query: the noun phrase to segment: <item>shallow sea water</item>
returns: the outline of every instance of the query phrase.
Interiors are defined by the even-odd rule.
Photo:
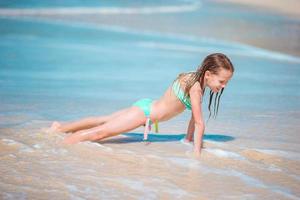
[[[85,6],[79,1],[68,1],[64,4],[47,2],[38,4],[34,0],[28,5],[14,3],[10,5],[0,4],[6,10],[0,10],[0,158],[0,199],[182,199],[300,199],[300,159],[299,142],[300,94],[299,90],[300,58],[235,42],[219,40],[215,38],[193,37],[176,33],[168,34],[160,32],[132,29],[128,26],[110,26],[93,23],[59,20],[52,16],[42,17],[44,10],[37,16],[23,16],[20,12],[25,7],[35,11],[41,7],[54,8],[51,12],[56,12],[59,7],[67,8],[67,14],[75,7],[81,12],[84,7],[104,6],[98,15],[145,14],[156,16],[160,13],[180,19],[182,14],[188,17],[201,15],[202,2],[195,1],[149,2],[142,5],[116,1],[100,5],[90,0]],[[158,98],[180,72],[194,70],[206,55],[215,51],[227,53],[236,67],[235,75],[223,94],[219,114],[216,120],[210,119],[207,125],[204,140],[204,148],[200,159],[193,158],[192,145],[183,141],[190,113],[189,111],[167,122],[160,124],[160,133],[150,135],[150,145],[142,142],[142,127],[131,132],[97,143],[86,142],[77,145],[67,146],[61,144],[64,134],[49,133],[48,128],[53,120],[67,121],[89,116],[106,114],[130,105],[139,98]],[[18,13],[13,16],[8,16],[7,11]],[[207,99],[203,104],[206,112]]]

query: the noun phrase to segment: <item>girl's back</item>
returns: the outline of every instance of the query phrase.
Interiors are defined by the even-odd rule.
[[[152,120],[165,121],[179,114],[185,110],[185,105],[181,103],[181,102],[176,95],[173,88],[174,81],[171,85],[162,96],[161,98],[153,103],[151,111],[151,118]],[[187,74],[183,74],[178,77],[178,80],[181,90],[184,90],[186,84],[188,79],[189,79],[192,74],[190,73],[185,73]]]

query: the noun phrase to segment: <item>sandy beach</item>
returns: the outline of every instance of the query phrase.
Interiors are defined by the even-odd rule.
[[[231,22],[237,27],[233,29],[238,31],[238,37],[230,38],[237,41],[246,43],[260,47],[285,52],[290,54],[300,56],[300,49],[299,45],[300,37],[300,28],[297,24],[299,23],[300,17],[300,2],[296,0],[289,0],[285,1],[277,0],[268,0],[264,1],[256,0],[251,1],[245,0],[212,0],[211,2],[219,3],[224,5],[233,6],[240,8],[246,12],[250,12],[259,14],[260,13],[268,13],[272,15],[280,16],[280,20],[285,18],[290,19],[283,23],[283,26],[280,26],[280,29],[275,27],[268,24],[260,24],[256,22],[242,22],[239,20]],[[250,39],[246,36],[244,36],[248,34],[255,35],[259,32],[261,35],[255,38]],[[289,37],[285,38],[281,37],[280,32],[288,33]]]
[[[298,20],[300,19],[300,12],[299,8],[300,6],[300,2],[297,0],[284,0],[286,1],[278,0],[267,0],[263,1],[257,0],[212,0],[219,3],[228,3],[245,6],[254,9],[258,9],[275,13],[282,15],[288,16],[294,18]]]

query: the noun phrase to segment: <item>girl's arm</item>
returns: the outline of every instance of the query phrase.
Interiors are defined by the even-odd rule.
[[[192,113],[194,121],[195,130],[194,137],[194,151],[196,155],[200,155],[202,144],[203,135],[204,135],[205,126],[203,118],[201,103],[202,96],[202,92],[199,81],[198,83],[197,81],[191,88],[189,92],[192,106]]]
[[[189,122],[187,133],[186,138],[186,140],[190,142],[193,141],[195,129],[195,122],[193,117],[193,113],[191,116],[191,118]]]

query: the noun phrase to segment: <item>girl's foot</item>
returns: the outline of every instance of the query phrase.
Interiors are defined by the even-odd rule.
[[[55,121],[54,121],[51,126],[50,130],[56,132],[61,130],[58,129],[62,126],[61,125],[59,122]]]

